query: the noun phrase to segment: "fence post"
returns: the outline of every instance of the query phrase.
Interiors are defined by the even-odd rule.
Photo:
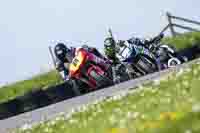
[[[176,34],[174,30],[174,29],[171,18],[171,15],[168,11],[166,14],[169,24],[169,26],[172,36],[176,36]]]

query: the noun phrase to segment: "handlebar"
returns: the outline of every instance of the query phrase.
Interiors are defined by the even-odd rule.
[[[164,36],[164,34],[160,33],[162,34],[160,34],[152,39],[152,40],[149,41],[149,44],[155,43],[159,43]]]
[[[154,51],[156,47],[157,47],[159,42],[161,41],[164,36],[164,34],[162,33],[160,34],[159,35],[155,37],[151,40],[148,42],[149,46],[149,49],[152,51]]]

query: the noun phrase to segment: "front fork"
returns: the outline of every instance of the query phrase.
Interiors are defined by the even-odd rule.
[[[159,58],[155,58],[156,64],[158,68],[158,71],[162,70],[166,68],[166,65],[161,63],[160,59]]]

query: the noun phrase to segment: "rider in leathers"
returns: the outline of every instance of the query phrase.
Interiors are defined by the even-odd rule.
[[[54,52],[57,59],[56,60],[56,69],[59,71],[62,76],[62,77],[64,80],[68,80],[69,69],[69,65],[72,61],[75,56],[76,53],[78,49],[82,48],[88,51],[89,52],[93,53],[91,57],[96,64],[97,64],[104,69],[107,69],[108,67],[106,59],[96,48],[90,47],[86,45],[81,46],[83,47],[78,48],[72,47],[68,48],[64,43],[57,43],[54,49]]]
[[[124,55],[125,57],[127,53],[128,54],[126,50],[128,50],[129,45],[136,44],[134,45],[142,46],[146,48],[148,48],[148,46],[150,42],[150,41],[143,39],[133,37],[127,40],[120,40],[117,42],[111,37],[109,37],[104,40],[104,51],[107,57],[107,58],[111,60],[117,64],[121,59],[122,61],[122,55],[120,54],[126,54]],[[121,53],[123,48],[123,47],[127,47],[127,49]]]

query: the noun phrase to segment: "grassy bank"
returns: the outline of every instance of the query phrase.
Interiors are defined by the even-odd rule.
[[[57,72],[55,71],[51,71],[47,73],[46,73],[33,77],[33,78],[18,82],[17,82],[13,84],[8,85],[1,88],[0,89],[0,102],[3,102],[8,100],[11,99],[16,98],[14,97],[22,95],[29,91],[33,90],[40,89],[40,88],[45,89],[50,86],[52,86],[61,82],[62,81],[59,76]]]
[[[77,112],[71,115],[67,114],[63,114],[52,120],[44,123],[40,123],[38,126],[25,125],[19,130],[15,133],[84,133],[152,133],[200,133],[200,92],[199,88],[200,82],[200,61],[187,68],[182,69],[176,73],[172,73],[164,77],[160,80],[156,80],[151,84],[142,86],[136,89],[131,91],[125,95],[119,95],[94,104],[83,107]]]
[[[167,42],[169,44],[174,46],[178,49],[181,49],[186,48],[195,44],[200,44],[200,33],[198,32],[188,32],[190,33],[186,33],[183,35],[178,36],[171,38],[173,37],[165,37],[167,38],[163,39],[163,42]]]
[[[7,101],[8,99],[12,99],[16,97],[17,96],[22,95],[27,92],[28,92],[37,88],[45,88],[49,86],[54,85],[59,82],[61,82],[61,80],[58,75],[59,74],[54,71],[47,73],[40,75],[31,79],[30,79],[13,84],[0,88],[0,102]],[[188,33],[181,36],[176,37],[172,38],[168,38],[164,39],[165,42],[175,45],[178,49],[185,48],[195,43],[200,43],[200,33],[193,32],[195,33]]]

